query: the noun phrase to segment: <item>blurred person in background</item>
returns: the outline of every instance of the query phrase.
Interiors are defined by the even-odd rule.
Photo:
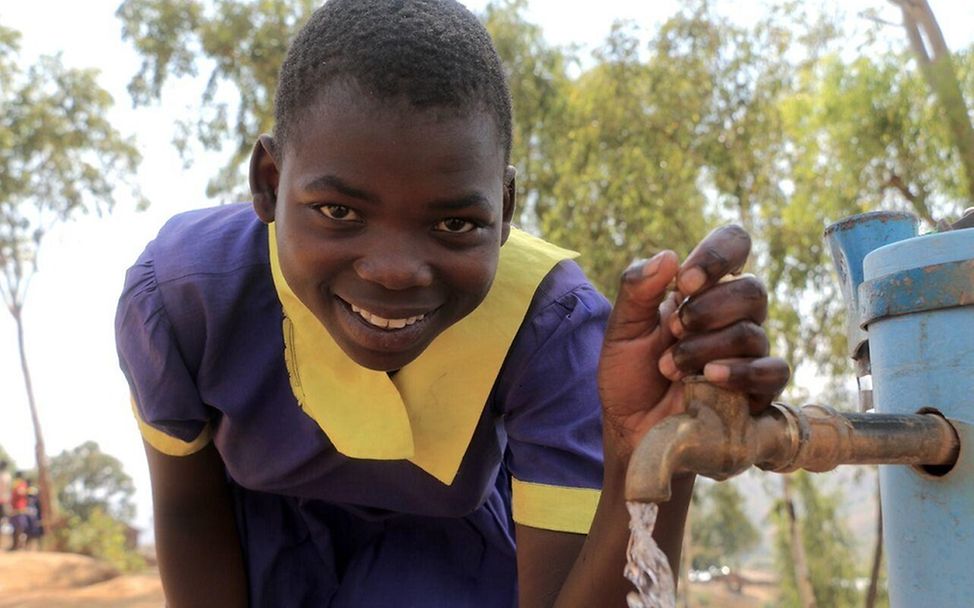
[[[24,547],[25,537],[29,523],[28,506],[29,485],[22,471],[17,471],[14,475],[11,491],[10,508],[10,523],[13,529],[12,534],[12,541],[9,550],[14,551]]]

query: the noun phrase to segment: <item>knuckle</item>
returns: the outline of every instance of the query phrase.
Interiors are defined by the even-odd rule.
[[[748,232],[744,228],[737,224],[731,223],[718,228],[719,233],[742,244],[746,243],[749,247],[751,243],[751,238]]]
[[[732,297],[738,300],[745,307],[747,317],[756,323],[763,323],[767,317],[768,307],[768,293],[763,281],[755,277],[744,277],[729,283]]]
[[[749,353],[762,354],[766,351],[769,346],[767,338],[764,332],[760,326],[750,321],[744,321],[734,325],[733,340]]]
[[[736,296],[750,302],[761,302],[766,303],[768,296],[767,290],[763,282],[755,276],[746,276],[730,282],[732,293]]]
[[[671,349],[671,353],[674,363],[678,368],[683,369],[685,366],[693,349],[687,347],[688,341],[684,340],[676,343]]]
[[[699,349],[695,347],[695,340],[682,340],[672,347],[672,354],[674,363],[678,369],[684,372],[690,372],[696,370],[699,366],[697,360],[699,353]]]
[[[702,264],[712,279],[715,273],[723,274],[730,268],[730,261],[718,247],[713,245],[709,245],[702,251],[703,257]]]
[[[786,362],[782,359],[777,357],[768,357],[761,360],[759,365],[755,365],[755,378],[761,382],[767,387],[768,391],[777,395],[783,390],[790,378],[791,373],[790,368]]]

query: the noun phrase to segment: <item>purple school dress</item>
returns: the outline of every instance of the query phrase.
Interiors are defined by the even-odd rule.
[[[361,460],[339,453],[317,422],[302,410],[293,394],[285,364],[281,303],[272,281],[266,228],[247,205],[232,205],[182,214],[169,221],[127,274],[115,324],[121,367],[131,387],[135,412],[147,442],[171,455],[187,455],[213,441],[226,464],[249,581],[252,607],[509,607],[517,604],[514,520],[540,528],[584,532],[590,522],[602,476],[601,426],[595,372],[609,305],[571,260],[558,263],[541,282],[494,382],[454,479],[447,485],[407,460]]]

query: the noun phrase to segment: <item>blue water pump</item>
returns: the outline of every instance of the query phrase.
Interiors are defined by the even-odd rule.
[[[949,470],[898,466],[880,466],[880,486],[891,605],[895,608],[974,606],[974,474],[974,302],[974,228],[962,228],[974,214],[955,225],[958,229],[918,236],[916,219],[908,214],[879,212],[849,217],[827,228],[826,234],[841,281],[847,307],[850,354],[855,360],[863,409],[896,414],[939,413],[953,425],[960,442],[958,461]]]

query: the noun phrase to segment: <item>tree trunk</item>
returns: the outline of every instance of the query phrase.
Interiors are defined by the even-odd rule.
[[[883,532],[882,509],[880,490],[877,476],[876,502],[877,506],[877,520],[876,533],[877,535],[873,558],[870,581],[865,601],[865,608],[874,608],[877,599],[879,578],[881,567],[883,548]]]
[[[50,542],[51,532],[58,517],[53,498],[53,490],[51,481],[43,436],[32,385],[31,377],[26,357],[22,317],[22,308],[18,306],[10,309],[16,324],[20,360],[35,436],[35,456],[38,475],[38,480],[40,507],[45,525],[47,542]]]
[[[782,476],[783,499],[788,519],[790,538],[790,545],[795,573],[796,584],[801,608],[816,608],[816,602],[810,578],[801,532],[799,527],[791,489],[791,478],[787,474]]]
[[[693,550],[692,533],[692,520],[693,512],[692,501],[688,508],[684,529],[683,546],[681,561],[681,569],[679,576],[682,601],[683,608],[690,608],[689,597],[690,593],[689,582],[689,571],[692,566],[692,554]]]
[[[949,51],[938,23],[927,0],[890,0],[901,9],[911,47],[924,77],[939,101],[947,119],[950,135],[965,173],[968,202],[974,201],[974,130]]]

